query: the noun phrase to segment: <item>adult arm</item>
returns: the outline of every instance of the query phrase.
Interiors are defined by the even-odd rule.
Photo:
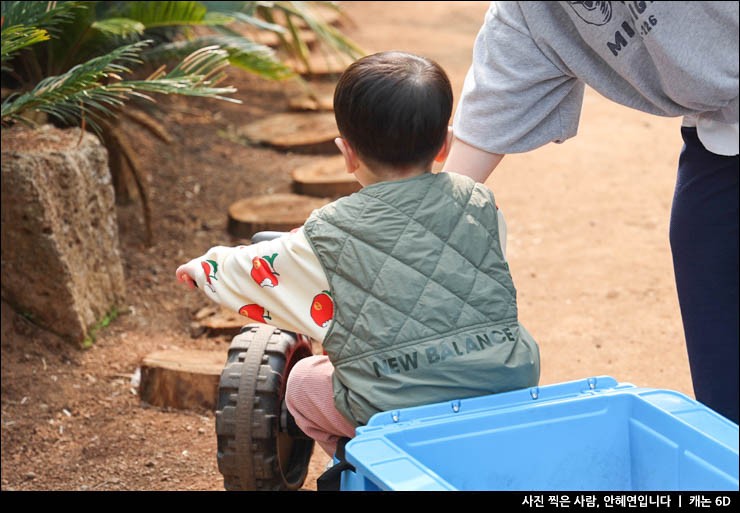
[[[517,2],[493,2],[475,42],[472,63],[465,80],[453,123],[454,141],[444,169],[469,176],[479,181],[485,180],[500,161],[504,154],[526,152],[550,142],[561,142],[576,134],[585,85],[561,66],[555,53],[532,34]]]
[[[485,181],[505,155],[488,152],[475,147],[455,137],[452,143],[451,149],[443,167],[443,171],[448,172],[454,172],[468,176],[481,183]]]

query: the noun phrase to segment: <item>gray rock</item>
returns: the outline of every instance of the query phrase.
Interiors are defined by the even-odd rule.
[[[36,130],[18,127],[2,131],[2,184],[1,221],[2,263],[1,274],[3,298],[17,311],[48,330],[76,343],[82,343],[90,333],[90,329],[115,307],[121,308],[125,295],[125,283],[119,247],[117,217],[106,149],[93,134],[85,133],[81,139],[79,129],[60,130],[48,124]]]

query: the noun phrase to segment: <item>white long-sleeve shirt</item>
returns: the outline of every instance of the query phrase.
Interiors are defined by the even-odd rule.
[[[276,238],[247,246],[243,245],[234,247],[216,246],[186,264],[187,272],[210,299],[229,309],[236,311],[250,320],[265,323],[294,332],[301,333],[322,342],[333,317],[334,304],[327,277],[302,228]],[[503,215],[499,209],[498,216],[500,242],[504,257],[506,253],[506,224]]]

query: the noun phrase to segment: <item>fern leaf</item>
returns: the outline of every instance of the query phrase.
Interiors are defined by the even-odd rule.
[[[87,8],[83,2],[75,1],[58,2],[52,1],[3,1],[0,6],[4,26],[11,26],[20,25],[45,29],[53,35],[57,34],[63,24],[73,21],[77,10]]]
[[[130,71],[126,64],[140,62],[139,54],[152,41],[143,41],[121,47],[110,53],[74,67],[64,74],[44,79],[31,91],[7,100],[2,104],[1,117],[3,122],[23,121],[27,112],[34,110],[44,112],[69,124],[76,124],[83,116],[94,130],[100,131],[96,120],[117,115],[116,111],[133,95],[149,99],[144,93],[172,94],[207,97],[239,103],[239,101],[225,96],[236,91],[234,87],[217,87],[216,83],[222,78],[222,71],[228,64],[228,53],[216,47],[206,47],[192,53],[167,74],[146,80],[119,80],[105,84],[103,80],[118,79],[119,75]]]
[[[319,38],[323,42],[330,48],[345,54],[354,58],[358,58],[366,53],[361,48],[335,28],[321,21],[310,9],[305,2],[275,2],[275,7],[285,12],[287,17],[295,16],[301,19]]]
[[[92,23],[91,28],[112,35],[122,37],[127,37],[135,34],[139,35],[143,34],[145,28],[144,24],[138,21],[127,18],[109,18],[107,19],[99,20]]]
[[[149,1],[145,2],[127,2],[126,17],[141,22],[147,29],[170,26],[207,25],[220,25],[232,22],[233,18],[223,13],[209,13],[206,7],[199,2],[191,1]]]
[[[0,56],[4,71],[9,68],[4,66],[5,62],[12,58],[17,52],[24,48],[43,41],[49,40],[50,36],[46,30],[33,27],[29,27],[18,25],[3,28],[1,35]]]
[[[229,62],[233,65],[268,79],[280,80],[294,76],[294,72],[277,58],[271,48],[251,41],[239,35],[233,35],[232,31],[222,26],[220,29],[228,35],[215,35],[199,37],[190,41],[181,41],[159,45],[143,54],[144,59],[158,62],[162,62],[172,58],[180,59],[184,56],[191,53],[196,49],[206,46],[218,46],[228,52]]]
[[[256,17],[240,12],[231,13],[235,20],[248,24],[257,28],[278,33],[285,33],[286,31],[285,27],[275,23],[271,23]]]

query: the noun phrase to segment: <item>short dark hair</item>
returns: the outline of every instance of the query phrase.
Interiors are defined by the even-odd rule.
[[[430,166],[444,143],[452,110],[453,96],[449,79],[443,69],[435,62],[427,58],[399,51],[389,51],[366,56],[352,63],[341,76],[336,87],[334,97],[334,108],[337,125],[341,136],[346,139],[362,159],[371,169],[378,165],[388,165],[392,167],[406,167],[412,165]]]

